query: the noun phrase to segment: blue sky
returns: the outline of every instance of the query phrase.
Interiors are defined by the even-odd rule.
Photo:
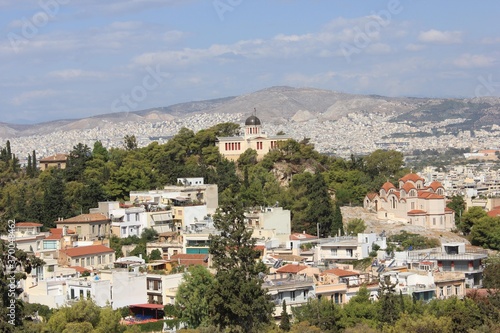
[[[21,123],[83,117],[119,111],[132,111],[190,101],[239,95],[278,85],[321,88],[349,93],[372,94],[391,96],[450,97],[500,96],[500,25],[498,21],[500,1],[412,1],[255,0],[0,0],[0,121]]]

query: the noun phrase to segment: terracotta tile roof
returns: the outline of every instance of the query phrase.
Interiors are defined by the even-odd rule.
[[[408,174],[407,174],[398,180],[405,182],[408,181],[418,182],[416,181],[420,180],[424,181],[425,180],[416,174],[414,173],[410,173]]]
[[[361,274],[354,272],[345,270],[337,268],[332,268],[334,269],[329,269],[324,271],[323,273],[326,274],[333,274],[339,277],[355,276],[359,276]]]
[[[299,256],[295,255],[289,255],[285,254],[283,255],[275,255],[274,258],[276,259],[280,259],[286,262],[298,262],[305,261],[306,258],[304,257]]]
[[[61,228],[50,228],[49,230],[51,234],[56,235],[61,235],[61,237],[63,233],[63,229]],[[68,228],[67,233],[68,234],[75,234],[75,231],[73,230],[69,230]]]
[[[208,254],[177,254],[172,256],[171,255],[170,262],[175,261],[182,265],[190,266],[191,265],[201,265],[207,267],[208,265]]]
[[[493,217],[500,217],[500,209],[494,209],[488,212],[487,213],[488,216]]]
[[[418,194],[418,198],[427,199],[444,199],[444,197],[440,195],[430,192],[420,191]]]
[[[90,245],[92,246],[87,246],[71,248],[65,250],[61,250],[61,252],[65,253],[67,256],[74,257],[90,255],[94,254],[109,253],[114,253],[114,250],[106,246],[102,245]]]
[[[387,193],[390,189],[395,188],[393,189],[397,188],[390,182],[386,182],[382,185],[382,189],[384,189]]]
[[[444,188],[442,184],[441,183],[437,181],[433,181],[428,187],[432,188],[434,192],[436,192],[438,188]]]
[[[14,225],[17,227],[41,227],[44,225],[39,223],[33,222],[19,222]]]
[[[406,213],[409,215],[422,215],[426,214],[426,211],[422,210],[411,210]]]
[[[105,215],[98,213],[92,213],[90,214],[81,214],[77,216],[59,221],[54,222],[57,224],[72,223],[80,223],[91,222],[106,221],[106,222],[110,221]]]
[[[389,195],[393,195],[396,196],[399,200],[400,196],[400,192],[398,191],[394,191]]]
[[[276,270],[277,273],[287,273],[296,274],[301,271],[309,267],[305,265],[286,264],[288,265],[283,266]]]
[[[290,240],[307,240],[316,239],[319,237],[315,236],[305,233],[292,233],[289,237]]]
[[[412,183],[408,182],[406,182],[401,189],[405,191],[407,193],[409,193],[410,190],[415,189],[415,187]]]
[[[454,210],[448,207],[445,207],[445,212],[454,212]]]
[[[69,157],[65,154],[57,154],[49,156],[40,159],[40,163],[55,162],[65,162],[67,159]]]
[[[44,239],[49,240],[60,240],[62,238],[62,234],[52,234],[48,236]]]
[[[87,272],[85,271],[89,272],[91,271],[83,267],[77,266],[69,266],[69,268],[73,268],[74,269],[79,273],[81,274],[82,273]]]
[[[369,200],[373,200],[378,194],[374,192],[371,192],[367,194],[367,196]]]

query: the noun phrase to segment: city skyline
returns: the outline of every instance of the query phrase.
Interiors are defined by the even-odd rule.
[[[104,5],[98,1],[49,0],[18,2],[0,0],[0,16],[4,23],[0,29],[0,69],[3,75],[0,92],[1,121],[13,123],[33,123],[58,119],[76,118],[121,111],[133,111],[185,102],[245,94],[272,86],[281,85],[318,88],[358,94],[377,94],[386,96],[461,97],[500,96],[500,77],[498,60],[500,40],[495,16],[500,4],[493,1],[486,1],[472,5],[464,1],[434,3],[429,1],[376,1],[352,4],[338,1],[277,1],[214,0],[164,1],[153,0],[107,1]]]

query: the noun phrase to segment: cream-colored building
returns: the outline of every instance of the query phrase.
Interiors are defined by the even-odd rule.
[[[56,154],[40,159],[39,162],[39,166],[41,171],[43,171],[50,168],[65,169],[68,157],[68,155],[64,154]]]
[[[364,199],[364,208],[376,212],[380,219],[393,219],[430,229],[443,230],[451,230],[455,228],[455,224],[454,211],[446,207],[446,200],[444,188],[440,182],[434,181],[427,186],[423,185],[425,180],[416,174],[410,173],[399,179],[398,188],[389,182],[385,183],[378,193],[368,193]]]
[[[290,139],[290,137],[285,135],[269,136],[262,131],[262,127],[260,119],[253,115],[246,119],[245,126],[244,136],[224,137],[218,137],[218,146],[220,154],[230,160],[235,161],[248,149],[252,149],[257,151],[257,159],[262,159],[269,151],[278,147],[278,142]]]
[[[91,245],[65,249],[59,251],[59,264],[61,265],[73,267],[77,266],[89,269],[101,268],[113,266],[115,259],[115,251],[107,246],[101,245]]]
[[[111,230],[111,220],[106,216],[100,213],[91,213],[89,214],[82,214],[71,218],[65,219],[61,219],[55,222],[58,229],[59,228],[69,228],[75,231],[77,236],[78,236],[78,240],[91,241],[100,240],[104,238],[109,238]]]

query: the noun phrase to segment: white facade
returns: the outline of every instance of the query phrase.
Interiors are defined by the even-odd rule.
[[[386,249],[386,238],[374,233],[362,233],[364,234],[359,234],[355,237],[349,236],[336,237],[325,243],[318,244],[316,248],[316,258],[323,262],[334,262],[344,260],[360,260],[369,257],[369,253],[373,250],[373,245],[376,244],[382,249]]]
[[[368,193],[364,199],[364,208],[376,212],[379,219],[385,219],[396,220],[414,225],[437,230],[451,230],[455,228],[454,212],[446,207],[445,189],[440,182],[434,181],[427,186],[423,185],[425,180],[416,174],[410,173],[399,179],[398,188],[389,182],[384,183],[379,193]]]
[[[135,207],[121,208],[119,202],[98,202],[98,208],[91,209],[91,213],[101,213],[111,220],[111,225],[112,233],[120,238],[125,238],[131,236],[140,236],[142,232],[148,225],[147,221],[148,217],[146,213],[146,209],[143,207]]]
[[[253,210],[245,214],[248,226],[253,229],[252,237],[262,242],[271,241],[274,239],[278,240],[280,245],[288,245],[291,233],[291,218],[289,210],[285,210],[281,207],[266,207],[261,209]]]
[[[130,272],[126,269],[115,269],[100,272],[99,276],[102,281],[109,281],[110,285],[109,293],[111,298],[110,303],[113,309],[115,309],[135,304],[142,304],[147,303],[146,275],[137,271]]]
[[[161,275],[157,274],[147,274],[147,292],[148,302],[151,303],[166,305],[169,304],[175,304],[175,297],[178,287],[183,281],[183,272],[178,274]]]

